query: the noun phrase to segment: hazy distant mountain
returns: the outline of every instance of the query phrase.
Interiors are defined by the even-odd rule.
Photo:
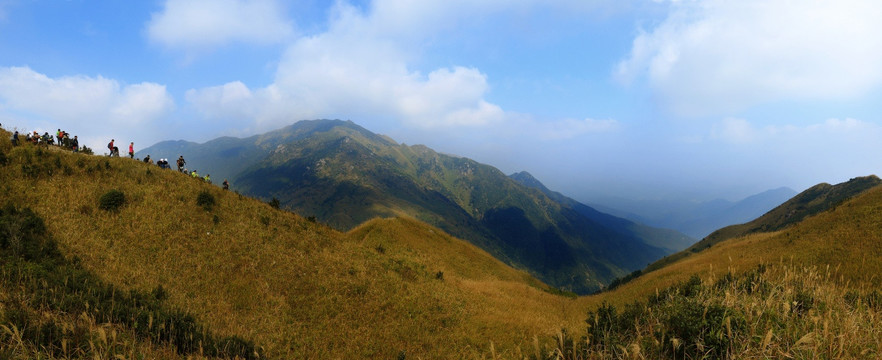
[[[305,216],[312,216],[336,228],[346,230],[375,217],[410,216],[435,226],[475,244],[513,266],[524,269],[551,285],[580,293],[596,290],[613,279],[645,266],[667,254],[680,245],[646,229],[624,230],[615,217],[585,216],[591,212],[551,198],[544,192],[523,185],[490,166],[464,158],[440,154],[424,146],[408,146],[371,132],[351,122],[321,120],[299,122],[283,129],[245,139],[221,138],[202,144],[164,142],[146,150],[171,159],[184,154],[189,167],[212,173],[213,179],[230,178],[236,191],[266,199],[278,198],[283,207]]]
[[[794,196],[797,192],[787,187],[783,187],[766,191],[735,202],[720,199],[703,202],[652,200],[643,201],[620,199],[600,199],[592,202],[591,206],[610,214],[626,218],[641,223],[656,227],[674,229],[698,239],[703,238],[716,230],[726,226],[743,223],[756,218]]]
[[[853,178],[846,182],[835,185],[824,183],[816,185],[795,196],[759,217],[751,221],[719,229],[685,250],[658,261],[646,269],[649,271],[663,267],[691,254],[705,250],[723,241],[733,238],[755,233],[779,231],[786,228],[816,214],[834,209],[840,204],[861,194],[872,188],[882,184],[882,180],[872,174],[871,176]]]
[[[657,247],[663,248],[673,253],[684,249],[694,244],[697,240],[675,230],[655,228],[626,219],[601,212],[591,207],[549,189],[527,172],[523,171],[510,175],[511,178],[528,187],[538,189],[554,200],[572,207],[583,216],[605,225],[624,235],[638,237],[648,244]]]

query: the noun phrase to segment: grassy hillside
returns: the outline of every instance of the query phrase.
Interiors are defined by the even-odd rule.
[[[756,232],[722,241],[702,251],[679,259],[665,266],[646,273],[620,289],[612,292],[621,294],[613,297],[628,298],[651,292],[658,288],[684,280],[696,273],[720,275],[731,270],[743,271],[764,263],[781,263],[785,264],[837,268],[843,282],[848,282],[851,286],[872,289],[882,289],[882,278],[876,275],[882,267],[882,227],[878,226],[882,222],[882,187],[876,186],[857,196],[825,211],[806,218],[782,230],[771,232]]]
[[[16,209],[29,209],[45,223],[46,234],[57,242],[60,255],[103,283],[127,292],[151,294],[162,288],[165,308],[189,313],[199,325],[219,338],[232,336],[252,342],[269,358],[478,358],[502,353],[509,356],[535,348],[534,339],[544,345],[562,326],[576,331],[581,327],[585,300],[553,294],[547,287],[524,273],[512,269],[475,247],[415,220],[374,220],[345,233],[180,174],[123,158],[96,157],[31,146],[10,147],[7,133],[1,133],[0,146],[4,159],[0,176],[0,205],[9,204]],[[119,354],[139,353],[162,358],[175,354],[173,343],[133,338]],[[101,198],[116,189],[126,199],[118,210],[103,210]],[[2,299],[18,296],[22,290],[16,284],[3,282]],[[132,325],[112,323],[91,326],[96,335],[104,325],[126,334]],[[54,309],[55,316],[76,319],[77,315]],[[3,346],[14,346],[15,337],[3,335]],[[4,301],[3,313],[10,311]]]
[[[571,347],[579,358],[594,358],[599,353],[606,357],[689,358],[709,357],[740,358],[877,358],[882,354],[882,324],[878,321],[882,307],[882,233],[882,187],[875,187],[853,198],[778,231],[763,233],[752,233],[722,241],[711,247],[641,276],[614,290],[592,297],[594,306],[588,317],[588,345]]]
[[[875,175],[854,178],[846,182],[835,185],[824,183],[812,187],[802,192],[758,218],[747,223],[730,226],[717,230],[685,250],[659,260],[647,267],[644,272],[656,270],[675,262],[694,253],[703,251],[725,240],[757,233],[763,233],[781,230],[798,223],[809,217],[834,208],[846,201],[870,189],[882,184],[881,180]]]

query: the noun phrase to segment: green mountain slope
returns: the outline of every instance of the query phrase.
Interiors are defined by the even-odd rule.
[[[622,234],[581,214],[570,206],[557,202],[541,192],[521,185],[494,168],[469,159],[440,154],[424,146],[406,146],[372,133],[350,122],[320,122],[328,126],[317,127],[314,122],[299,122],[310,127],[311,135],[276,147],[268,157],[242,173],[235,181],[237,188],[264,199],[278,198],[283,206],[305,216],[313,216],[339,229],[346,230],[372,218],[407,214],[470,241],[510,264],[528,271],[549,284],[580,293],[596,290],[612,279],[644,266],[666,254],[665,250],[647,244],[632,234]]]
[[[674,253],[684,249],[695,243],[696,240],[675,230],[655,228],[604,213],[549,189],[527,172],[521,172],[510,175],[511,178],[526,186],[537,189],[556,201],[571,207],[584,216],[608,227],[623,235],[637,238],[651,246],[665,249],[670,253]]]
[[[148,155],[153,159],[167,158],[174,169],[178,156],[184,156],[187,163],[186,167],[191,170],[197,170],[201,175],[211,174],[216,183],[221,183],[225,179],[231,180],[242,171],[263,159],[272,151],[282,144],[297,140],[316,131],[322,131],[334,126],[332,122],[324,122],[318,121],[293,125],[271,132],[246,138],[223,137],[211,140],[202,144],[182,140],[161,142],[137,152],[136,157],[143,158]]]

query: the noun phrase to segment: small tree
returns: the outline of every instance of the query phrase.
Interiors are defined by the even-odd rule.
[[[126,202],[126,198],[123,192],[113,189],[102,195],[99,200],[99,209],[110,211],[118,211]]]
[[[215,197],[209,192],[204,190],[198,194],[197,199],[197,205],[201,206],[205,211],[210,211],[216,202]]]

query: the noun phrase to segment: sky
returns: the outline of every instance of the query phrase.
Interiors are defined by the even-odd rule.
[[[0,121],[4,128],[52,133],[61,127],[100,153],[111,138],[140,150],[163,140],[205,141],[221,136],[244,137],[277,129],[305,119],[344,119],[409,145],[422,144],[444,153],[468,157],[508,172],[528,171],[550,188],[583,201],[604,197],[639,199],[735,200],[783,185],[799,191],[821,182],[836,183],[877,172],[882,166],[882,25],[882,2],[871,0],[687,0],[673,1],[651,0],[154,0],[0,0]]]

